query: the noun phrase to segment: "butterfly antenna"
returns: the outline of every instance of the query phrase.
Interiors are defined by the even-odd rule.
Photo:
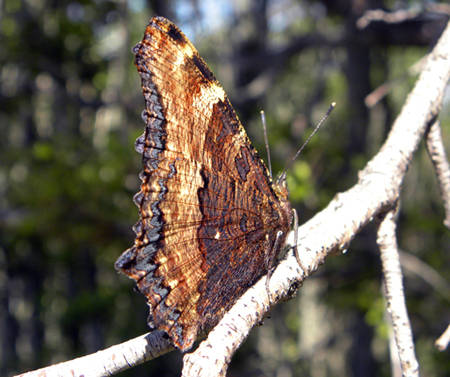
[[[318,130],[319,128],[324,122],[330,114],[334,108],[336,104],[337,103],[333,102],[328,109],[326,113],[322,119],[311,134],[306,141],[298,151],[280,176],[278,180],[278,183],[282,182],[286,179],[287,171],[291,166],[294,161],[304,148],[313,136]]]
[[[263,126],[265,142],[267,153],[268,159],[268,163],[270,176],[272,179],[272,171],[271,162],[270,153],[267,135],[266,124],[265,114],[264,111],[261,111],[261,118]]]

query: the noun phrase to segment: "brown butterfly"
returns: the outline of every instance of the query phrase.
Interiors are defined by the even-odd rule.
[[[149,327],[163,329],[179,349],[185,351],[191,348],[199,331],[215,326],[241,295],[262,275],[269,272],[286,239],[292,218],[284,174],[274,184],[266,167],[249,140],[223,89],[187,37],[172,23],[163,17],[155,16],[147,27],[142,41],[134,47],[135,63],[141,77],[146,108],[141,115],[146,125],[144,134],[135,142],[135,149],[143,155],[142,189],[133,198],[140,211],[140,219],[133,228],[136,234],[134,246],[124,252],[115,263],[116,268],[136,281],[138,290],[146,296],[150,310]]]

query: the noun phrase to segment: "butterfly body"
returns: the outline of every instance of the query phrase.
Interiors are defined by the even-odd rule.
[[[136,281],[138,290],[146,296],[150,310],[149,327],[163,329],[179,349],[186,351],[191,347],[199,331],[216,325],[223,315],[248,288],[262,275],[268,272],[285,242],[292,218],[285,180],[273,183],[267,169],[249,140],[224,91],[186,36],[171,22],[156,15],[147,27],[144,38],[133,50],[142,85],[146,106],[142,116],[146,125],[144,134],[136,140],[135,149],[143,155],[142,189],[133,198],[140,210],[140,219],[134,227],[136,235],[134,246],[124,252],[116,262],[116,268]]]

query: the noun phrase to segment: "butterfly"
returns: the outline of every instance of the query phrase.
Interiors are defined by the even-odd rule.
[[[143,155],[143,170],[140,175],[141,183],[140,191],[134,196],[134,201],[139,208],[140,218],[133,228],[136,235],[134,245],[123,253],[115,263],[117,269],[136,281],[136,289],[146,296],[150,311],[148,322],[150,327],[164,330],[176,347],[183,351],[190,349],[199,332],[214,327],[241,295],[263,275],[269,273],[285,242],[293,216],[288,197],[285,173],[274,183],[262,160],[250,142],[222,87],[192,44],[176,25],[161,16],[154,16],[147,27],[142,41],[133,48],[135,63],[141,78],[145,107],[141,117],[146,124],[144,134],[135,141],[135,149]]]

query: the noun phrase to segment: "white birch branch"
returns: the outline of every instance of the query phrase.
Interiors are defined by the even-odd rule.
[[[126,342],[92,354],[72,360],[16,376],[17,377],[107,377],[129,368],[160,356],[173,350],[174,348],[165,336],[163,330],[158,330],[133,339]]]
[[[402,368],[402,375],[405,377],[419,377],[419,365],[415,355],[413,337],[405,300],[403,286],[403,277],[401,269],[395,230],[396,226],[394,219],[394,211],[390,211],[381,223],[379,227],[377,241],[380,248],[386,291],[387,309],[391,317],[396,342]]]
[[[440,351],[442,351],[446,350],[450,342],[450,325],[449,325],[442,335],[437,339],[435,343],[435,347]]]
[[[306,277],[319,267],[328,255],[346,250],[356,233],[376,216],[381,216],[396,207],[400,192],[402,181],[414,154],[431,120],[438,115],[445,89],[450,77],[450,25],[446,29],[430,56],[426,65],[395,122],[385,143],[378,154],[371,160],[360,174],[358,183],[352,188],[344,193],[337,195],[327,207],[299,229],[300,257],[302,264],[309,269],[302,274],[294,274],[298,267],[295,258],[291,255],[280,263],[270,280],[270,291],[275,290],[278,300],[283,300],[292,295]],[[240,319],[237,328],[236,316],[226,315],[205,341],[201,343],[197,350],[184,358],[183,376],[225,375],[229,360],[254,325],[260,321],[263,315],[262,310],[269,307],[264,281],[260,281],[238,301],[230,313],[236,313]],[[257,301],[256,297],[264,298],[264,301]]]
[[[442,139],[440,126],[437,120],[430,128],[427,135],[426,140],[427,149],[431,160],[434,166],[435,171],[442,199],[443,199],[446,216],[444,223],[447,228],[450,229],[450,169]]]

